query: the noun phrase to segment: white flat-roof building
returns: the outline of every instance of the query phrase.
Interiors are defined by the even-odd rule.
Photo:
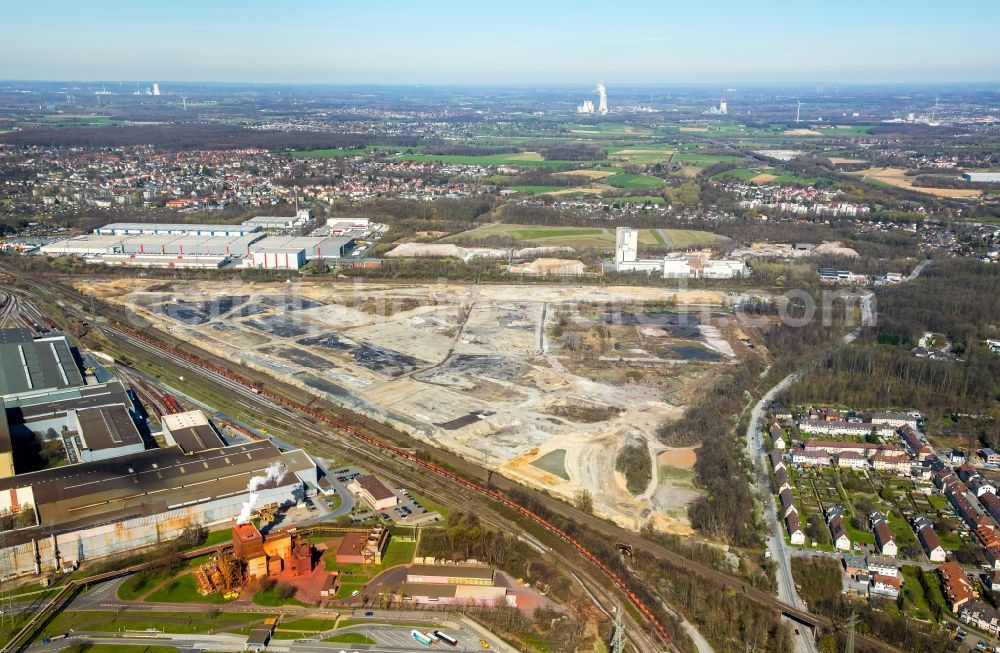
[[[242,236],[259,231],[260,226],[208,224],[187,224],[167,223],[163,224],[147,223],[112,223],[95,229],[94,233],[98,235],[116,235],[120,236],[156,234],[162,235],[197,236],[228,236],[233,237]]]
[[[254,250],[251,259],[247,260],[254,267],[266,269],[276,269],[297,270],[304,266],[306,261],[305,250],[301,247],[261,247]]]
[[[961,176],[967,181],[977,183],[1000,183],[1000,172],[966,172]]]

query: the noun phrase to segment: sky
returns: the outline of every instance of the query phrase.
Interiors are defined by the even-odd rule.
[[[1000,24],[1000,0],[966,0],[954,5],[924,0],[838,0],[834,2],[717,0],[699,2],[667,0],[544,0],[522,1],[369,0],[361,3],[338,0],[239,0],[36,0],[5,3],[1,12],[0,79],[43,80],[116,80],[350,84],[459,84],[620,83],[831,82],[849,83],[1000,82],[1000,52],[996,26]]]

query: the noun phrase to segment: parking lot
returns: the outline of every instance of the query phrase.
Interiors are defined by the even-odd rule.
[[[392,508],[386,508],[376,513],[370,509],[362,508],[352,513],[352,523],[360,523],[376,517],[381,518],[386,524],[398,524],[408,526],[418,526],[443,520],[440,514],[425,507],[405,488],[392,488],[397,500],[397,505]],[[346,466],[339,468],[332,472],[333,480],[343,487],[360,477],[370,473],[356,466]],[[361,506],[365,505],[358,496],[354,495]]]

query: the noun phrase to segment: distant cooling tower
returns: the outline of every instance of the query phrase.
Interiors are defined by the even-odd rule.
[[[608,115],[608,108],[606,92],[605,86],[601,82],[597,86],[597,91],[599,95],[599,100],[598,113],[601,115]]]
[[[154,83],[152,89],[152,95],[156,96],[160,96],[160,91],[158,83]]]

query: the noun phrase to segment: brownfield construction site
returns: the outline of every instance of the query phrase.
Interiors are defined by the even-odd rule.
[[[696,449],[668,449],[656,440],[656,429],[662,422],[679,419],[694,395],[742,355],[744,335],[733,319],[725,292],[645,287],[607,287],[576,285],[472,285],[445,283],[204,282],[123,279],[79,281],[78,290],[125,306],[169,333],[235,362],[262,371],[351,410],[384,421],[435,446],[457,452],[517,480],[573,501],[581,490],[591,491],[595,512],[633,529],[650,522],[675,533],[690,533],[685,507],[700,493],[692,482]],[[652,479],[645,491],[632,495],[614,464],[622,447],[639,443],[648,448],[653,462]]]

